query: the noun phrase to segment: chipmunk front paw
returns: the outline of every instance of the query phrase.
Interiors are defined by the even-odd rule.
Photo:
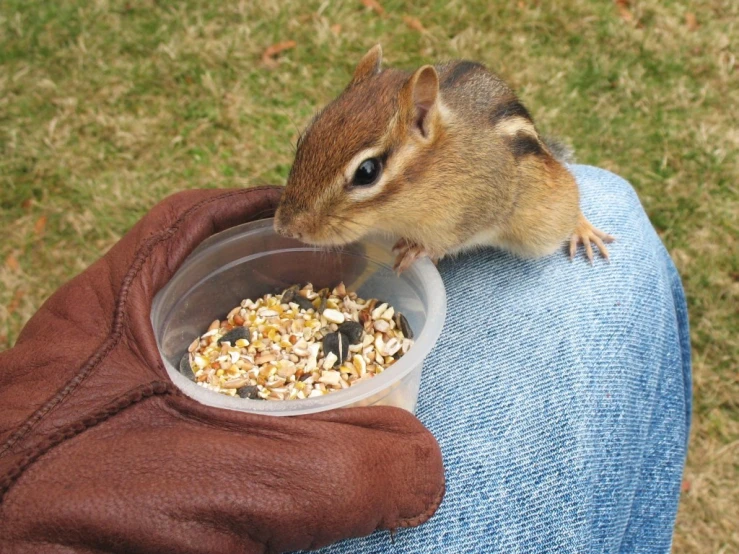
[[[397,254],[396,260],[394,266],[395,271],[399,275],[410,267],[414,261],[425,256],[431,258],[434,263],[438,263],[438,258],[434,256],[427,250],[423,247],[413,242],[406,239],[401,239],[393,246],[393,252]]]
[[[570,259],[573,259],[576,253],[578,244],[580,243],[584,244],[587,257],[591,265],[593,264],[593,252],[591,242],[595,244],[604,258],[609,259],[609,253],[604,243],[611,243],[616,239],[596,228],[585,218],[583,214],[580,213],[577,226],[570,239],[569,252]]]

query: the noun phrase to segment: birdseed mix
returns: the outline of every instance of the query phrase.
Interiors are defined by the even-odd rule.
[[[192,342],[180,363],[179,371],[204,388],[224,394],[248,399],[287,400],[311,398],[344,389],[380,374],[406,353],[412,345],[413,334],[405,317],[391,306],[376,299],[365,300],[346,290],[343,282],[332,290],[327,288],[316,292],[310,283],[302,287],[295,285],[276,295],[266,295],[256,300],[246,299],[230,311],[226,319],[213,321],[205,333]]]

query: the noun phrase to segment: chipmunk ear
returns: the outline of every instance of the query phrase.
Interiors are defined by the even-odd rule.
[[[382,57],[382,49],[380,44],[377,44],[366,53],[355,68],[351,84],[355,84],[367,78],[379,73],[381,69]]]
[[[439,91],[439,81],[437,72],[433,66],[427,65],[415,71],[408,81],[405,88],[405,93],[406,101],[413,117],[413,125],[416,129],[424,138],[428,138],[432,133],[432,128],[433,110],[437,102]]]

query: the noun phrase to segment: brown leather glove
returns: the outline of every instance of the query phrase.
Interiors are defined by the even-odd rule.
[[[194,248],[208,236],[227,227],[272,214],[280,193],[278,188],[181,192],[160,203],[99,261],[56,292],[27,324],[13,349],[0,354],[0,552],[122,552],[253,553],[315,548],[345,538],[365,535],[375,530],[420,525],[436,511],[445,490],[439,445],[417,419],[403,410],[387,407],[344,409],[303,417],[269,417],[209,408],[181,395],[168,379],[156,346],[149,318],[152,298]]]

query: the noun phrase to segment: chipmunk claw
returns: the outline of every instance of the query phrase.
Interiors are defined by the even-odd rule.
[[[418,259],[427,256],[434,259],[423,247],[405,239],[400,239],[394,246],[392,251],[397,254],[393,270],[399,275],[406,270]]]
[[[595,244],[598,248],[602,257],[610,261],[608,250],[604,244],[613,242],[615,238],[603,232],[596,228],[581,214],[579,217],[578,223],[573,233],[570,238],[569,247],[569,256],[572,261],[577,251],[578,244],[582,243],[585,247],[586,255],[589,261],[590,265],[593,265],[593,251],[591,243]]]

